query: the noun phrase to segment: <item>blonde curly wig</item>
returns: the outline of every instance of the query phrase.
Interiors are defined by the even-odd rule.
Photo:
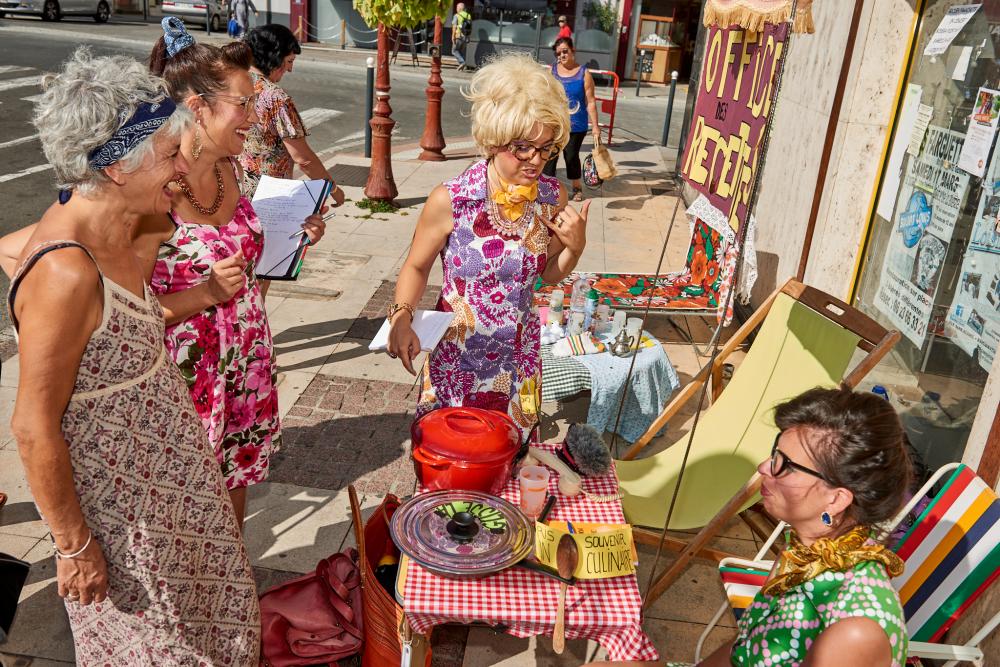
[[[569,102],[562,84],[557,81],[549,69],[525,54],[508,54],[494,60],[477,71],[468,89],[462,91],[465,98],[471,102],[472,135],[482,154],[487,155],[515,140],[534,140],[539,134],[538,125],[552,129],[554,143],[561,149],[568,143],[570,128],[570,113]]]

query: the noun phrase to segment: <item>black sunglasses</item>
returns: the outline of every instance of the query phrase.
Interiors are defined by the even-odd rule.
[[[790,469],[806,473],[815,477],[829,484],[830,482],[820,473],[810,468],[792,461],[789,457],[778,449],[778,442],[783,432],[779,431],[775,438],[772,448],[770,458],[770,469],[772,477],[777,478],[781,476]]]

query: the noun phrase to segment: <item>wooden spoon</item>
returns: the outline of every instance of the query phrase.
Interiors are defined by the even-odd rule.
[[[571,579],[575,572],[578,562],[579,555],[576,543],[572,535],[564,533],[557,546],[557,571],[561,578]],[[565,601],[567,586],[566,582],[561,582],[556,621],[553,633],[553,649],[556,654],[561,654],[565,647]]]

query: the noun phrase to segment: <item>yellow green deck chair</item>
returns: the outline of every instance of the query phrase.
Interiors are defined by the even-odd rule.
[[[667,537],[663,545],[681,553],[670,569],[655,583],[647,596],[646,606],[667,588],[695,555],[716,560],[733,555],[705,548],[706,544],[728,520],[756,502],[759,479],[755,467],[768,456],[777,432],[772,416],[773,407],[815,386],[856,385],[899,339],[899,332],[889,331],[859,311],[821,291],[791,279],[764,303],[724,346],[712,366],[703,368],[616,464],[627,521],[638,527],[633,533],[640,542],[657,545],[661,539],[669,505],[680,471],[688,434],[659,454],[641,459],[633,459],[670,418],[711,379],[714,403],[700,416],[669,528],[673,530],[703,529],[690,541]],[[719,389],[723,362],[762,321],[761,328],[747,354],[723,392]],[[848,375],[847,370],[858,347],[866,354]]]

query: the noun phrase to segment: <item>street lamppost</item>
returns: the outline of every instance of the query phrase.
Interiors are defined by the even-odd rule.
[[[389,104],[390,79],[389,72],[389,39],[387,26],[382,22],[378,23],[377,45],[377,59],[374,116],[369,123],[372,129],[372,155],[368,177],[363,193],[371,200],[390,202],[399,194],[393,178],[391,160],[391,132],[396,122],[391,118],[392,109]]]
[[[442,161],[446,159],[442,151],[446,146],[441,127],[441,113],[442,99],[445,91],[442,85],[441,68],[442,23],[440,16],[434,16],[434,40],[429,50],[431,57],[431,67],[428,86],[425,90],[427,101],[424,130],[419,144],[423,150],[419,157],[420,160],[431,161]]]

